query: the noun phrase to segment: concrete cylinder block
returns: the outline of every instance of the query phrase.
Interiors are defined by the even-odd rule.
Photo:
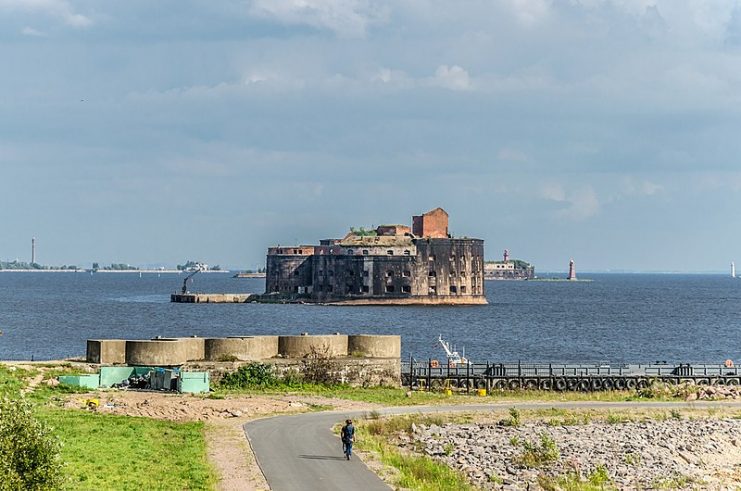
[[[122,364],[126,363],[126,340],[116,339],[97,339],[99,340],[87,339],[87,345],[86,360],[88,363],[105,364]]]
[[[126,363],[130,365],[157,366],[179,366],[185,364],[188,358],[188,346],[179,339],[171,338],[173,339],[141,340],[126,340]]]
[[[348,338],[348,352],[350,356],[384,358],[400,358],[401,354],[401,337],[397,335],[350,335]]]
[[[205,360],[205,338],[193,336],[191,337],[169,338],[156,337],[151,340],[154,341],[180,341],[185,346],[187,361],[200,361]]]
[[[205,340],[205,359],[209,361],[217,361],[234,357],[238,360],[242,361],[261,360],[273,358],[278,355],[278,336],[244,336],[245,337],[210,338]]]
[[[316,353],[332,357],[344,357],[348,355],[348,335],[335,334],[333,335],[310,335],[288,336],[279,336],[279,343],[278,350],[280,355],[289,358],[301,358],[311,354]]]

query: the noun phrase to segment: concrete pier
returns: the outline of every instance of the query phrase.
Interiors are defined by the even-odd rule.
[[[252,297],[256,297],[256,295],[243,293],[187,293],[183,294],[172,294],[170,301],[174,303],[244,303],[249,302]]]

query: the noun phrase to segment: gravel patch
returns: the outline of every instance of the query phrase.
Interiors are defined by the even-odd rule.
[[[537,489],[538,475],[555,476],[573,473],[585,478],[598,469],[604,468],[617,489],[650,489],[669,482],[676,488],[736,489],[741,482],[741,419],[668,419],[636,422],[607,423],[599,422],[569,426],[553,426],[543,421],[528,422],[516,427],[497,424],[478,424],[414,425],[412,435],[401,435],[398,442],[403,448],[423,453],[464,473],[473,484],[484,489]],[[537,447],[543,435],[557,444],[558,458],[529,468],[522,463],[523,442],[530,441]]]

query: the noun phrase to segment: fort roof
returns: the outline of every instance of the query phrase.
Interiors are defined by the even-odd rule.
[[[412,239],[408,236],[361,236],[349,234],[341,240],[340,245],[344,247],[359,247],[366,246],[370,247],[375,246],[412,246]]]

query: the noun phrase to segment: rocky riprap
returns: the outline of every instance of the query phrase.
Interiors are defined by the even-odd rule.
[[[617,489],[652,489],[663,481],[682,487],[683,483],[704,489],[736,489],[741,479],[741,420],[737,419],[673,419],[615,423],[599,422],[568,426],[554,426],[545,421],[529,422],[516,427],[497,424],[477,424],[413,425],[411,436],[401,434],[399,444],[407,449],[423,453],[464,473],[475,486],[485,489],[537,489],[538,475],[557,476],[573,472],[584,478],[602,466]],[[528,468],[518,463],[523,451],[522,441],[539,442],[543,433],[554,441],[560,454],[556,460],[534,468]]]

